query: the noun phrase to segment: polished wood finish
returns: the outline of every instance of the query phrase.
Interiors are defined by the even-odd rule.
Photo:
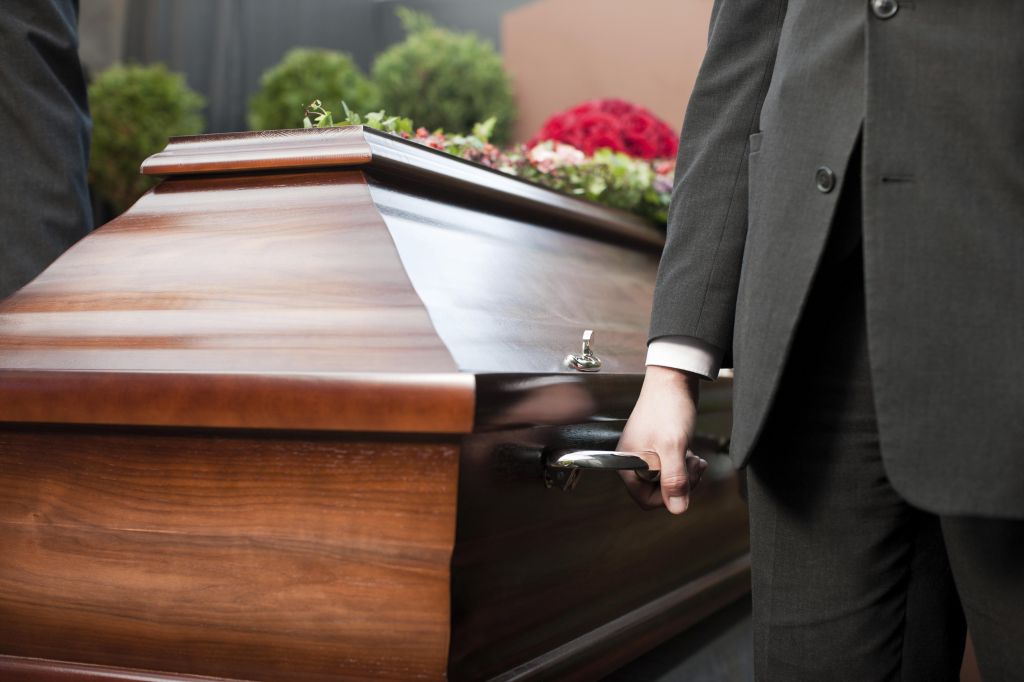
[[[613,620],[629,616],[669,592],[735,561],[747,561],[747,509],[739,494],[739,482],[724,456],[701,452],[714,463],[686,516],[641,511],[626,494],[615,472],[586,471],[571,491],[543,485],[543,448],[587,447],[613,449],[623,422],[604,420],[564,427],[537,427],[481,433],[465,437],[462,445],[458,525],[453,569],[453,622],[450,673],[454,679],[486,679],[522,665],[524,659],[548,659],[547,653]],[[661,641],[655,628],[643,637],[601,641],[591,638],[589,650],[572,657],[578,667],[592,671],[583,661],[637,655]],[[743,570],[706,585],[701,597],[713,609],[731,602],[750,586]],[[715,442],[715,414],[708,414],[698,426],[704,444]],[[536,668],[535,673],[541,679],[562,679],[566,670]],[[679,630],[668,629],[660,632],[665,639]]]
[[[383,184],[410,182],[421,188],[426,188],[441,200],[470,201],[480,210],[524,218],[563,232],[583,234],[590,238],[614,241],[628,246],[658,252],[664,244],[664,234],[639,216],[560,193],[520,179],[415,143],[365,129],[366,138],[371,144],[373,159],[367,171],[372,176],[381,178]]]
[[[573,373],[562,364],[568,352],[579,352],[583,330],[595,329],[594,349],[603,361],[602,373],[644,373],[647,329],[659,253],[645,248],[624,248],[622,244],[546,227],[522,218],[486,215],[479,203],[440,202],[417,184],[395,181],[386,186],[371,182],[371,196],[388,226],[407,271],[437,330],[460,369],[477,372]]]
[[[635,216],[574,199],[403,140],[360,128],[179,138],[145,167],[170,176],[122,216],[82,240],[36,280],[0,305],[0,604],[0,657],[0,672],[24,670],[40,679],[106,679],[101,674],[206,675],[235,679],[594,679],[607,667],[634,657],[726,603],[747,588],[746,519],[740,481],[720,455],[731,421],[731,380],[704,387],[696,446],[714,461],[693,509],[683,519],[636,509],[615,475],[589,471],[571,491],[544,474],[544,447],[613,447],[641,386],[648,316],[662,234]],[[598,374],[580,374],[561,364],[589,327],[604,366]],[[39,667],[30,658],[75,662]]]
[[[0,655],[0,679],[21,682],[128,682],[224,682],[226,678],[161,673],[120,667],[102,666],[71,662]],[[231,682],[248,682],[236,680]]]
[[[346,439],[320,434],[216,433],[68,430],[7,429],[0,431],[0,533],[0,640],[5,654],[258,680],[406,679],[443,677],[448,644],[449,565],[454,539],[458,449],[454,441]]]
[[[464,374],[331,373],[115,372],[0,370],[0,413],[9,422],[325,430],[430,433],[464,433],[472,429],[474,377]]]
[[[77,244],[37,279],[0,305],[0,412],[7,420],[116,424],[466,432],[472,427],[472,378],[454,374],[457,369],[406,274],[360,172],[315,172],[287,175],[176,178],[164,182],[124,214]]]
[[[143,174],[161,176],[232,171],[246,171],[320,168],[366,164],[372,159],[371,151],[359,127],[336,128],[315,130],[300,129],[236,134],[232,133],[174,137],[164,150],[146,159],[140,167]]]
[[[664,243],[663,235],[642,219],[632,214],[568,196],[404,139],[359,126],[325,129],[302,129],[173,137],[165,150],[147,159],[142,165],[143,174],[163,176],[270,170],[293,170],[360,166],[387,177],[410,181],[431,192],[454,191],[466,197],[474,196],[494,209],[526,213],[534,220],[540,220],[566,230],[579,229],[590,237],[613,238],[658,251]]]

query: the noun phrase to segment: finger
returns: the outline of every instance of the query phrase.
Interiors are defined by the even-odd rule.
[[[687,510],[690,494],[689,475],[685,463],[682,449],[673,451],[665,449],[659,452],[661,463],[661,493],[666,507],[672,514],[680,514]]]
[[[692,492],[696,490],[700,484],[704,473],[710,464],[707,461],[691,452],[688,452],[686,458],[686,464],[689,476],[690,490]]]
[[[638,477],[633,470],[621,470],[619,473],[630,495],[642,509],[647,510],[653,509],[663,505],[659,484],[656,482],[646,481]]]

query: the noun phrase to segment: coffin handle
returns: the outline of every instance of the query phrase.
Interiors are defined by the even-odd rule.
[[[648,451],[629,451],[578,449],[549,449],[545,457],[546,473],[545,482],[548,487],[558,486],[565,490],[571,490],[575,485],[581,472],[588,469],[605,470],[633,470],[640,477],[650,481],[657,481],[660,475],[660,459],[656,452]]]
[[[573,469],[601,469],[646,471],[651,473],[660,471],[660,459],[657,453],[650,451],[624,451],[580,449],[557,449],[549,451],[547,458],[547,466],[552,468]]]

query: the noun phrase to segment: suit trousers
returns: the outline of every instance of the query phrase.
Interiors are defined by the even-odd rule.
[[[860,231],[859,156],[855,153],[833,222],[829,240],[790,349],[783,377],[748,467],[753,575],[754,662],[757,680],[793,682],[903,680],[935,682],[958,679],[968,621],[984,681],[1024,680],[1024,521],[942,517],[910,505],[889,482],[877,432],[867,343]],[[964,453],[963,466],[985,466],[984,453]],[[935,391],[943,390],[941,368],[936,368]],[[957,471],[949,471],[949,485],[957,485]]]

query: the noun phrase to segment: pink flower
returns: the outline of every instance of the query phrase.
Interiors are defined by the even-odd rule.
[[[664,159],[653,163],[654,172],[660,175],[665,175],[674,173],[675,165],[675,160]]]
[[[529,150],[527,157],[531,164],[543,173],[549,173],[558,168],[566,166],[577,165],[583,162],[586,158],[583,152],[570,145],[556,142],[546,142],[535,146]]]

